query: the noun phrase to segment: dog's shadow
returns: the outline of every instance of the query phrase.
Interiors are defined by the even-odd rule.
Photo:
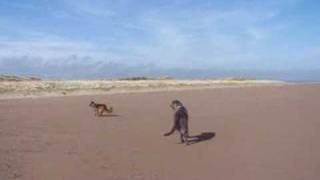
[[[103,114],[98,117],[119,117],[121,115],[113,114]]]
[[[189,145],[195,144],[201,142],[207,141],[215,137],[216,135],[216,133],[214,132],[204,132],[198,135],[193,136],[189,136],[190,140],[189,141]]]

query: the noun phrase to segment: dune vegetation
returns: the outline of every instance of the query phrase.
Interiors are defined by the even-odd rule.
[[[283,82],[277,81],[259,80],[240,78],[209,79],[199,80],[178,80],[168,77],[155,79],[142,77],[137,77],[123,78],[115,80],[41,80],[38,78],[24,78],[12,76],[1,76],[0,81],[0,96],[4,97],[13,96],[26,97],[30,96],[53,95],[55,96],[60,95],[94,94],[107,93],[115,93],[128,92],[143,91],[166,90],[172,90],[194,88],[209,88],[230,87],[247,86],[272,84],[277,85],[283,84]]]

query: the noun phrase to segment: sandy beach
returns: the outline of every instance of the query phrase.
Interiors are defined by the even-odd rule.
[[[0,99],[0,179],[7,180],[15,179],[26,180],[123,180],[127,179],[134,180],[173,180],[177,179],[192,180],[216,179],[221,180],[313,180],[320,177],[320,130],[320,92],[320,85],[286,85],[282,86],[263,86],[205,89],[199,89],[183,91],[152,92],[97,95],[12,99]],[[174,99],[180,99],[189,110],[190,119],[189,123],[191,135],[208,135],[188,146],[179,143],[178,133],[168,137],[162,135],[172,127],[172,111],[169,107],[170,101]],[[110,115],[102,117],[95,117],[93,111],[88,105],[91,100],[112,105],[115,111]]]

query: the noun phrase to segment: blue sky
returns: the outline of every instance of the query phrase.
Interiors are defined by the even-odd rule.
[[[161,75],[168,74],[178,76],[196,77],[199,73],[203,76],[262,75],[274,74],[272,78],[285,78],[280,75],[287,72],[287,76],[301,76],[305,75],[309,78],[320,79],[320,1],[314,0],[270,0],[266,1],[244,0],[193,0],[138,0],[53,0],[0,0],[0,74],[11,74],[34,75],[45,77],[74,78],[96,78],[110,76],[114,77],[132,75]]]

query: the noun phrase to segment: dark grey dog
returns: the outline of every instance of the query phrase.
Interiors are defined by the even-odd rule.
[[[170,132],[164,134],[164,136],[168,136],[174,133],[175,130],[179,131],[181,143],[186,143],[186,145],[189,145],[189,141],[188,140],[189,136],[188,129],[188,114],[187,110],[182,103],[178,100],[173,100],[171,103],[170,107],[174,110],[174,123],[172,128],[170,131]]]

